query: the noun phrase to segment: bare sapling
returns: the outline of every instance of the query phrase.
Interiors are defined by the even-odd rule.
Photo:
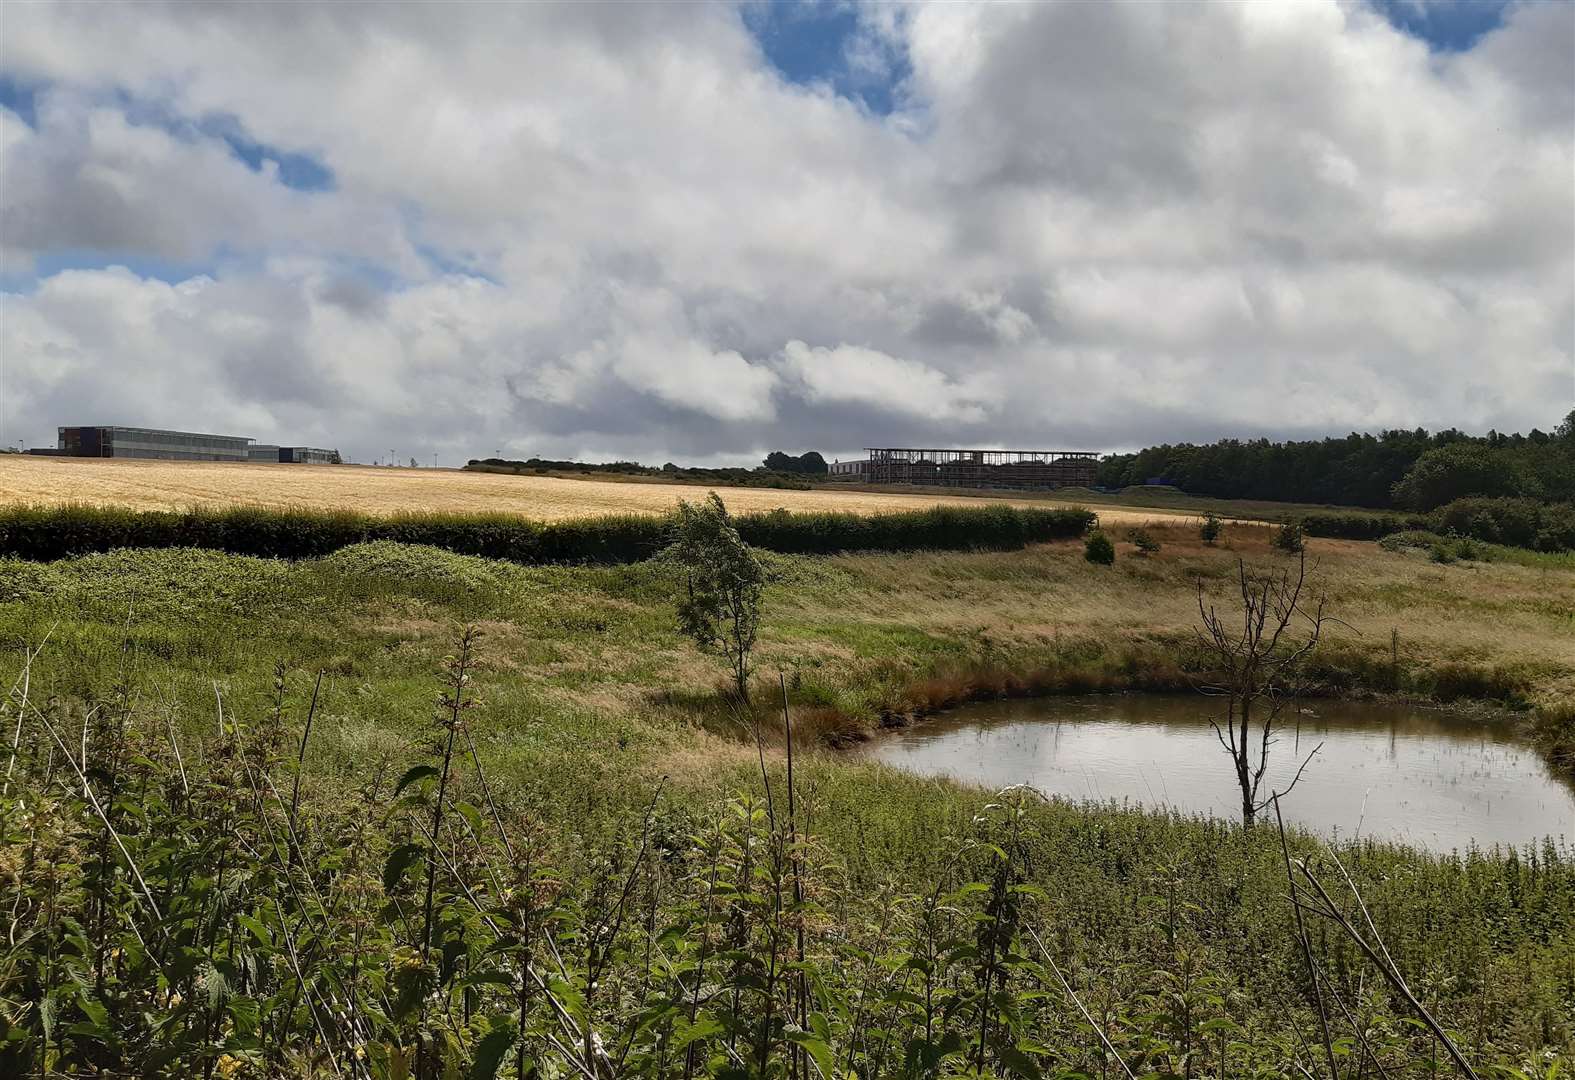
[[[1218,739],[1231,759],[1240,795],[1243,825],[1252,826],[1259,812],[1268,807],[1269,797],[1259,797],[1276,734],[1289,708],[1293,708],[1295,683],[1304,661],[1317,647],[1326,621],[1326,597],[1307,597],[1307,565],[1304,551],[1298,560],[1294,577],[1288,570],[1254,574],[1238,559],[1239,614],[1221,613],[1207,598],[1201,580],[1196,591],[1201,623],[1196,632],[1219,675],[1219,683],[1202,686],[1204,694],[1224,700],[1224,717],[1210,718]],[[1315,747],[1281,795],[1288,794],[1319,747]]]

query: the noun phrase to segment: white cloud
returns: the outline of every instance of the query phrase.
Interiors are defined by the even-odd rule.
[[[1359,4],[1130,5],[1061,4],[866,8],[847,52],[863,78],[912,67],[891,118],[772,73],[736,9],[715,5],[642,5],[26,6],[7,13],[0,71],[38,89],[36,130],[0,109],[0,262],[14,290],[0,301],[4,423],[149,422],[327,442],[367,457],[396,440],[454,450],[750,459],[771,446],[846,452],[869,440],[1118,446],[1176,437],[1337,431],[1380,424],[1544,429],[1563,415],[1575,386],[1575,88],[1568,50],[1575,8],[1524,3],[1470,53],[1437,56]],[[217,123],[331,169],[334,190],[302,193],[244,165],[213,132]],[[201,275],[179,286],[105,265],[194,265]],[[99,263],[28,282],[35,259]]]
[[[844,344],[832,348],[811,346],[796,340],[788,342],[780,355],[784,370],[796,381],[805,400],[813,404],[828,403],[848,404],[933,420],[954,420],[973,423],[987,420],[999,410],[1003,395],[997,379],[986,373],[958,380],[923,364],[885,354],[877,350]]]

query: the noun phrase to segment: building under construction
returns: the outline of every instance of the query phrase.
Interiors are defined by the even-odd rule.
[[[913,484],[941,486],[1046,490],[1069,486],[1092,486],[1096,481],[1099,453],[1088,451],[1044,451],[900,448],[868,448],[862,480],[875,484]]]

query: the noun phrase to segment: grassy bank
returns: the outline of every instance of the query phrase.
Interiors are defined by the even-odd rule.
[[[8,687],[26,642],[49,641],[31,670],[30,692],[77,755],[86,738],[95,789],[160,909],[157,921],[56,745],[36,717],[22,727],[19,786],[8,790],[5,874],[23,901],[20,943],[4,953],[2,1046],[56,1054],[51,1067],[80,1071],[114,1053],[155,1075],[317,1073],[450,1061],[461,1076],[498,1046],[511,1076],[520,1046],[548,1072],[571,1072],[579,1053],[558,1010],[597,1039],[624,1075],[785,1075],[794,1045],[860,1075],[933,1075],[968,1068],[985,1029],[984,1070],[999,1075],[1114,1075],[1116,1053],[1141,1074],[1275,1076],[1319,1064],[1315,1017],[1274,836],[1210,822],[1056,803],[993,810],[987,794],[800,747],[795,779],[802,844],[784,840],[785,761],[768,747],[774,802],[768,812],[755,749],[715,693],[721,669],[678,638],[661,565],[528,566],[382,541],[295,563],[178,549],[97,554],[50,563],[0,561],[0,632]],[[1218,549],[1183,528],[1152,529],[1163,550],[1140,559],[1123,540],[1115,567],[1089,565],[1075,542],[1012,551],[768,557],[761,672],[784,671],[802,730],[855,731],[962,694],[1181,684],[1197,582],[1225,591],[1238,558],[1269,564],[1271,529],[1230,528]],[[1566,847],[1445,859],[1368,843],[1342,854],[1397,964],[1477,1063],[1540,1069],[1575,1050],[1575,870]],[[1353,542],[1313,541],[1316,578],[1339,618],[1316,673],[1326,684],[1505,699],[1554,711],[1575,699],[1575,576],[1557,565],[1431,563],[1425,554]],[[1429,1075],[1436,1047],[1343,938],[1321,926],[1315,951],[1358,1026],[1390,1075]],[[442,749],[447,731],[433,710],[460,623],[482,627],[459,746],[438,857],[398,851],[430,845],[435,777],[420,772],[396,799],[395,784]],[[527,945],[545,982],[524,1011],[515,984]],[[429,866],[439,935],[424,962],[418,948]],[[311,712],[298,814],[290,814],[296,753]],[[797,851],[805,900],[776,907]],[[988,996],[977,945],[1001,945]],[[53,1034],[43,1052],[39,1003],[50,994]]]

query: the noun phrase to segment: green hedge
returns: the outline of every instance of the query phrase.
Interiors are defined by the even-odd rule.
[[[1424,515],[1402,515],[1396,514],[1320,512],[1309,514],[1300,520],[1305,535],[1318,537],[1365,540],[1376,540],[1387,535],[1408,530],[1428,528],[1428,518]]]
[[[652,557],[667,544],[672,522],[668,516],[616,515],[543,523],[509,515],[428,513],[375,517],[348,512],[245,508],[149,511],[87,506],[44,507],[14,506],[0,508],[0,555],[42,561],[125,548],[197,547],[253,556],[295,559],[322,557],[349,545],[379,540],[428,545],[458,553],[529,563],[628,563]],[[774,512],[736,517],[741,534],[752,545],[779,552],[824,554],[843,551],[1012,550],[1029,543],[1082,536],[1096,518],[1086,510],[983,506],[949,507],[873,515]]]
[[[1425,531],[1547,552],[1575,550],[1575,508],[1566,503],[1545,503],[1523,498],[1481,498],[1459,499],[1427,514],[1315,513],[1302,518],[1303,531],[1312,536],[1352,539],[1378,539],[1395,533]]]

